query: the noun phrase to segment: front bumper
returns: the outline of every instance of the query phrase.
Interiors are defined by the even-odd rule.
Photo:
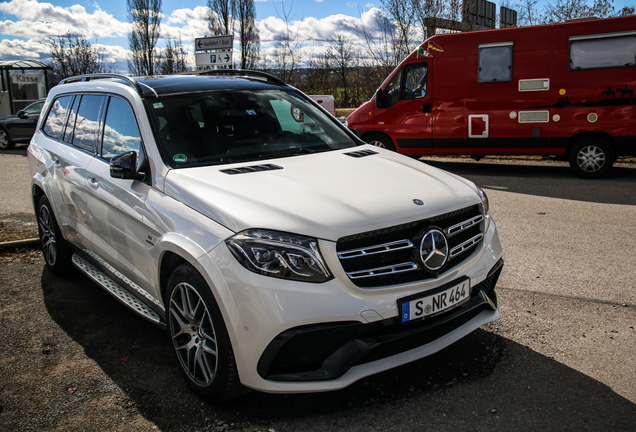
[[[303,283],[262,276],[246,270],[232,256],[224,243],[199,259],[198,267],[207,279],[223,315],[232,344],[242,385],[261,391],[275,393],[299,393],[337,390],[348,386],[361,378],[417,360],[437,352],[472,332],[483,324],[499,319],[499,310],[494,288],[502,266],[502,250],[493,221],[488,219],[481,246],[460,265],[434,279],[379,288],[359,288],[350,281],[338,260],[335,243],[321,241],[320,250],[335,278],[322,284]],[[447,313],[428,320],[403,325],[399,321],[398,300],[416,294],[425,293],[465,277],[471,279],[471,297],[467,302]]]
[[[431,319],[402,325],[397,317],[372,323],[364,324],[357,322],[337,322],[297,327],[286,331],[277,336],[268,346],[258,362],[258,373],[262,378],[275,381],[311,381],[332,380],[340,377],[354,366],[361,365],[397,355],[426,345],[445,336],[473,319],[483,311],[497,312],[498,308],[497,298],[494,289],[503,267],[503,260],[499,260],[491,270],[485,280],[472,288],[470,299],[458,308]]]

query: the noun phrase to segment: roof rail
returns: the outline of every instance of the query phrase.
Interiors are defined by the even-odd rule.
[[[271,81],[281,85],[288,85],[283,80],[269,73],[247,69],[208,69],[204,70],[200,70],[184,72],[179,73],[179,75],[213,75],[245,77],[249,78],[250,77],[267,81]]]
[[[65,78],[61,80],[59,84],[67,84],[73,82],[87,82],[96,79],[100,79],[113,78],[122,80],[132,87],[137,91],[140,96],[145,96],[142,88],[138,81],[131,77],[124,75],[120,74],[106,73],[98,73],[96,74],[91,74],[81,75]]]

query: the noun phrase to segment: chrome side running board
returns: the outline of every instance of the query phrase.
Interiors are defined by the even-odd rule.
[[[162,325],[161,319],[160,315],[115,281],[96,267],[77,254],[73,254],[72,261],[74,265],[91,279],[124,304],[143,317],[158,325]]]

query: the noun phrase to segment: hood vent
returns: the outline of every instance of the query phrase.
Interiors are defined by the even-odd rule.
[[[221,172],[231,175],[251,173],[256,172],[269,171],[283,169],[282,167],[277,165],[271,164],[264,164],[260,165],[248,166],[242,167],[229,169],[221,170]]]
[[[355,158],[359,158],[373,155],[378,154],[378,153],[372,150],[361,150],[359,151],[349,152],[344,154]]]

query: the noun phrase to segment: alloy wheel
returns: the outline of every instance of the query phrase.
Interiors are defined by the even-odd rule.
[[[43,254],[47,264],[52,266],[56,264],[57,256],[57,246],[55,230],[55,224],[50,209],[45,205],[41,205],[38,214],[38,224],[40,232],[40,238]]]
[[[600,170],[603,166],[605,164],[606,158],[605,152],[600,148],[594,145],[589,145],[582,148],[577,155],[577,163],[581,170],[588,172],[596,172]]]
[[[180,364],[191,380],[202,386],[206,386],[212,383],[215,377],[218,365],[217,341],[213,323],[210,313],[203,299],[194,287],[186,282],[182,282],[175,287],[171,296],[169,310],[170,336]]]

